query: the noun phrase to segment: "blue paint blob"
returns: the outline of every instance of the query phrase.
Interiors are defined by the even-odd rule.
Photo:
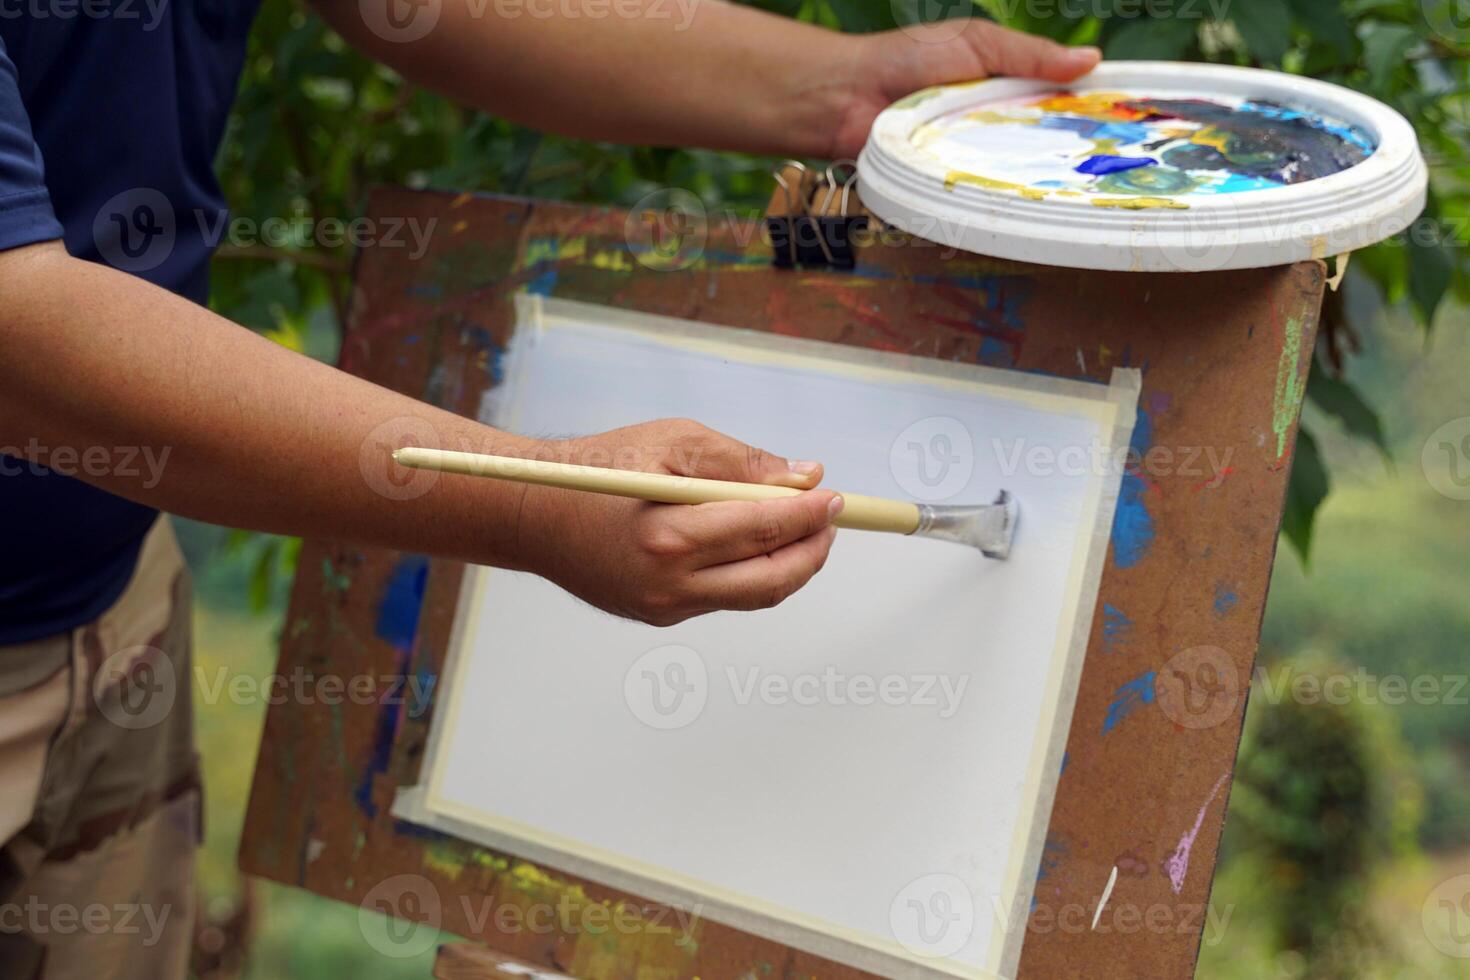
[[[1234,590],[1225,583],[1216,583],[1213,607],[1216,617],[1223,617],[1229,614],[1238,603],[1238,597]]]
[[[428,572],[428,559],[419,555],[406,555],[401,558],[391,574],[379,606],[375,631],[378,636],[401,651],[411,648],[417,631]]]
[[[1061,115],[1048,113],[1037,121],[1042,128],[1074,132],[1084,139],[1097,140],[1110,140],[1122,144],[1142,143],[1150,136],[1149,127],[1137,122],[1101,120],[1079,115]]]
[[[1231,173],[1221,183],[1212,186],[1208,185],[1197,189],[1198,193],[1207,195],[1212,194],[1229,194],[1257,190],[1279,188],[1285,185],[1278,181],[1265,177],[1252,176]]]
[[[1089,175],[1100,176],[1156,165],[1157,161],[1147,157],[1130,157],[1101,154],[1090,157],[1075,168],[1077,172]]]
[[[1153,519],[1147,508],[1146,499],[1147,486],[1137,470],[1152,443],[1152,422],[1146,411],[1140,406],[1130,446],[1130,464],[1123,477],[1111,535],[1115,563],[1118,567],[1127,568],[1134,566],[1148,553],[1155,535]]]
[[[1107,735],[1122,721],[1128,717],[1140,706],[1151,704],[1155,701],[1155,673],[1151,670],[1118,688],[1105,718],[1101,734]]]

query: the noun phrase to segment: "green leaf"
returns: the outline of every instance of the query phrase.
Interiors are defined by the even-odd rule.
[[[1131,21],[1106,35],[1104,47],[1106,57],[1111,60],[1175,60],[1185,58],[1196,44],[1198,21],[1172,17]]]
[[[1347,61],[1354,52],[1356,40],[1351,23],[1338,0],[1291,0],[1290,7],[1297,20],[1308,33],[1314,41],[1330,47],[1340,61]]]
[[[1365,402],[1357,391],[1346,382],[1329,375],[1319,367],[1310,373],[1306,392],[1307,397],[1314,405],[1337,418],[1351,435],[1370,442],[1380,451],[1387,463],[1392,461],[1380,419],[1375,410]]]
[[[1426,225],[1415,225],[1406,234],[1408,257],[1407,289],[1418,317],[1426,332],[1432,328],[1434,317],[1451,285],[1455,271],[1453,258],[1443,239],[1438,221],[1431,221],[1426,224],[1436,230],[1434,235],[1423,234]]]
[[[269,607],[275,579],[275,570],[277,551],[273,541],[265,541],[257,553],[249,581],[249,600],[253,610],[259,612]]]
[[[903,9],[911,5],[897,1],[886,4],[876,4],[862,0],[828,0],[842,28],[845,32],[866,33],[892,28],[899,22],[909,22],[900,19]],[[969,14],[970,6],[968,0],[953,0],[944,6],[955,8],[943,11],[948,16],[963,16]]]
[[[1365,65],[1368,71],[1370,85],[1376,92],[1386,92],[1388,83],[1395,71],[1405,65],[1407,53],[1419,43],[1419,37],[1413,28],[1398,24],[1372,23],[1366,30],[1363,37]]]
[[[1329,493],[1330,481],[1314,438],[1303,428],[1298,431],[1282,527],[1282,531],[1305,565],[1309,562],[1313,526],[1318,509]]]
[[[1292,45],[1292,16],[1290,7],[1281,0],[1234,0],[1229,15],[1250,54],[1261,62],[1274,65],[1280,63]]]

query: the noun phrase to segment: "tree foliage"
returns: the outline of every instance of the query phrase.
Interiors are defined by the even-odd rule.
[[[1364,962],[1380,944],[1366,905],[1375,872],[1411,851],[1422,814],[1422,792],[1415,775],[1412,755],[1392,716],[1382,705],[1353,694],[1354,672],[1345,666],[1311,654],[1282,663],[1257,685],[1241,747],[1230,802],[1227,849],[1258,862],[1269,887],[1261,889],[1263,902],[1270,904],[1277,948],[1301,954],[1307,980],[1348,980],[1365,974]]]
[[[340,324],[348,287],[351,244],[321,241],[310,230],[325,218],[348,219],[361,213],[366,189],[375,184],[514,193],[566,200],[629,205],[659,187],[682,187],[700,196],[709,207],[759,210],[768,192],[771,161],[732,154],[586,143],[538,133],[469,110],[419,89],[352,50],[305,7],[275,0],[266,4],[256,24],[219,168],[234,214],[248,220],[285,219],[294,232],[282,240],[226,241],[215,264],[212,304],[221,313],[301,350],[311,323]],[[1268,67],[1323,78],[1370,94],[1397,108],[1414,123],[1433,171],[1434,193],[1426,216],[1407,233],[1355,256],[1349,274],[1374,285],[1383,304],[1408,304],[1427,332],[1448,295],[1470,300],[1466,223],[1470,221],[1470,161],[1467,157],[1466,95],[1470,77],[1470,25],[1460,13],[1461,0],[975,0],[952,0],[930,15],[981,16],[1070,43],[1098,43],[1112,59],[1183,59]],[[1342,376],[1341,354],[1365,324],[1349,322],[1340,303],[1328,302],[1311,400],[1354,435],[1383,444],[1376,414]],[[926,11],[946,4],[917,0],[761,0],[758,5],[778,13],[851,31],[878,30],[916,21]],[[1328,475],[1308,437],[1299,446],[1286,534],[1305,556],[1316,508],[1327,493]]]

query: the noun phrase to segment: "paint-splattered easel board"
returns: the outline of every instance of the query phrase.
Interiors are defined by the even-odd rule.
[[[754,222],[712,222],[701,251],[681,251],[670,269],[622,211],[508,199],[386,190],[373,195],[369,217],[415,220],[435,230],[422,259],[382,245],[363,252],[341,362],[348,371],[470,416],[499,375],[517,290],[835,342],[1097,381],[1121,364],[1143,369],[1143,390],[1134,444],[1143,458],[1124,481],[1021,963],[1022,977],[1173,980],[1193,973],[1277,535],[1325,276],[1322,264],[1187,276],[1151,276],[1010,266],[904,239],[863,248],[854,273],[775,271]],[[270,710],[240,855],[244,870],[348,902],[395,908],[529,962],[584,978],[858,977],[858,972],[707,921],[693,923],[627,895],[401,823],[388,812],[397,789],[417,783],[430,717],[411,694],[382,704],[281,703]],[[280,672],[408,677],[407,691],[433,689],[448,643],[463,566],[412,555],[306,543],[280,650]],[[575,914],[537,930],[511,910],[605,903],[639,923],[636,928],[586,930]],[[408,892],[427,886],[438,905]]]

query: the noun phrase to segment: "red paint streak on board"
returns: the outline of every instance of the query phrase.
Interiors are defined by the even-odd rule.
[[[885,338],[884,349],[899,352],[906,351],[910,346],[902,332],[896,329],[892,322],[851,290],[838,288],[832,292],[832,297],[838,306],[856,320]]]
[[[1194,488],[1196,492],[1216,489],[1224,483],[1227,477],[1236,472],[1235,468],[1230,466],[1226,466],[1215,476],[1208,480],[1201,483]]]
[[[930,322],[964,332],[977,332],[1010,348],[1013,360],[1019,359],[1024,341],[1024,331],[1006,321],[1004,311],[1010,305],[1007,301],[1004,284],[996,284],[994,288],[1000,291],[998,296],[943,283],[937,283],[932,288],[932,294],[955,309],[960,317],[930,314],[927,318]]]

